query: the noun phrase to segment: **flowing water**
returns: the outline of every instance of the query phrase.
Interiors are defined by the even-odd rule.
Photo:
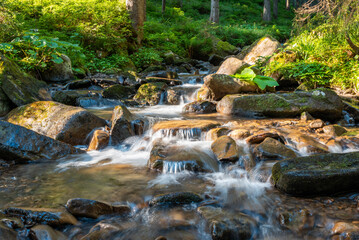
[[[154,133],[151,128],[155,122],[166,120],[196,118],[217,119],[227,126],[231,124],[223,117],[216,114],[197,116],[184,116],[181,112],[184,104],[191,101],[196,89],[200,88],[200,84],[187,84],[180,87],[190,89],[180,105],[162,105],[140,108],[130,108],[131,112],[148,118],[150,125],[144,136],[131,137],[118,146],[109,147],[101,151],[92,151],[85,155],[73,156],[50,162],[15,166],[0,175],[0,208],[10,207],[36,207],[57,208],[64,205],[70,198],[85,198],[114,203],[126,203],[132,207],[132,217],[128,220],[119,220],[125,229],[111,238],[116,239],[154,239],[162,234],[169,239],[211,239],[210,231],[205,222],[197,212],[196,207],[191,205],[182,207],[154,209],[147,206],[146,202],[158,194],[185,191],[192,191],[206,197],[208,203],[214,203],[230,211],[240,211],[249,215],[258,222],[253,239],[324,239],[330,236],[330,230],[335,220],[347,220],[358,219],[359,213],[353,205],[354,201],[359,195],[355,193],[339,197],[296,198],[278,192],[272,185],[270,181],[271,168],[275,162],[266,160],[247,172],[242,166],[242,158],[234,165],[217,165],[212,163],[214,156],[210,149],[211,142],[207,141],[204,133],[197,130],[189,130],[177,131],[165,130]],[[162,172],[148,171],[147,164],[153,144],[156,139],[162,139],[166,144],[180,147],[189,151],[202,151],[204,164],[214,171],[207,173],[195,173],[186,170],[186,164],[192,164],[188,161],[177,162],[165,161]],[[75,236],[79,231],[85,233],[100,220],[109,222],[118,220],[111,218],[96,220],[83,220],[80,226],[66,228],[61,230],[68,236]],[[91,111],[110,119],[112,108],[94,106]],[[299,218],[283,227],[283,220],[288,213]],[[244,147],[244,152],[248,154],[248,145],[243,141],[238,141],[238,145]],[[330,149],[335,153],[342,149]],[[304,148],[300,154],[307,154]]]

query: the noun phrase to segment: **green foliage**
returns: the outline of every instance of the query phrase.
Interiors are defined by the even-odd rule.
[[[120,70],[132,64],[131,60],[127,56],[115,54],[105,58],[102,58],[96,57],[94,53],[90,53],[92,54],[88,54],[89,61],[87,62],[86,66],[90,71],[97,72],[105,72],[111,70],[115,72]]]
[[[56,38],[47,38],[39,37],[37,33],[31,32],[27,32],[21,37],[16,38],[9,43],[4,43],[0,44],[0,52],[4,53],[8,57],[16,61],[20,66],[29,71],[37,70],[42,71],[49,68],[54,64],[59,64],[63,62],[61,55],[69,52],[73,55],[77,53],[77,58],[86,58],[81,52],[82,49],[76,44],[68,43],[70,42],[61,41]]]
[[[1,6],[1,2],[0,4],[0,43],[10,41],[19,34],[19,29],[20,25],[21,24],[16,21],[16,16],[13,12],[6,8]]]
[[[258,75],[250,68],[246,68],[239,74],[232,75],[232,77],[237,78],[244,81],[256,83],[255,84],[262,90],[266,89],[266,87],[272,87],[279,86],[279,85],[276,80],[270,77]]]
[[[158,53],[153,49],[147,48],[140,48],[137,52],[131,55],[131,58],[136,67],[139,68],[143,69],[144,68],[154,64],[154,65],[159,64],[161,63],[162,59]]]

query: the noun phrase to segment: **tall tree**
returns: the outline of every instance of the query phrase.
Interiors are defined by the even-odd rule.
[[[286,9],[289,10],[290,10],[290,0],[286,0]]]
[[[137,41],[140,45],[143,39],[143,26],[146,19],[146,0],[126,0],[126,5],[128,12],[129,10],[131,21],[132,19],[132,25],[137,33]]]
[[[263,15],[263,21],[266,21],[267,22],[271,21],[271,4],[270,0],[264,0]]]
[[[278,0],[273,0],[273,15],[274,19],[277,19],[278,17]]]
[[[165,11],[166,7],[166,0],[162,0],[162,15]]]
[[[210,22],[217,23],[218,25],[219,21],[219,0],[211,0],[211,9],[210,18]]]

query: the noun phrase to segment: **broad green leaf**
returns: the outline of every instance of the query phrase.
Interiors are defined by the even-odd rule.
[[[53,62],[57,64],[59,64],[63,63],[63,59],[55,54],[51,54],[52,59],[50,60]]]
[[[258,87],[262,90],[264,90],[268,85],[268,87],[272,87],[279,86],[279,85],[276,80],[275,80],[272,78],[263,76],[259,76],[257,75],[253,80],[253,82],[257,84]]]

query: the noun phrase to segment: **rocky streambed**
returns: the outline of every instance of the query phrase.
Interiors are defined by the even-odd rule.
[[[0,122],[0,239],[357,239],[359,234],[359,132],[357,127],[359,110],[328,88],[306,91],[276,92],[269,88],[267,93],[229,76],[251,63],[246,58],[230,57],[217,70],[206,63],[199,63],[205,76],[186,65],[190,71],[175,77],[165,72],[147,72],[147,78],[134,79],[129,76],[100,76],[52,85],[51,98],[39,98],[32,90],[31,97],[7,114]],[[254,52],[245,55],[252,61]]]

